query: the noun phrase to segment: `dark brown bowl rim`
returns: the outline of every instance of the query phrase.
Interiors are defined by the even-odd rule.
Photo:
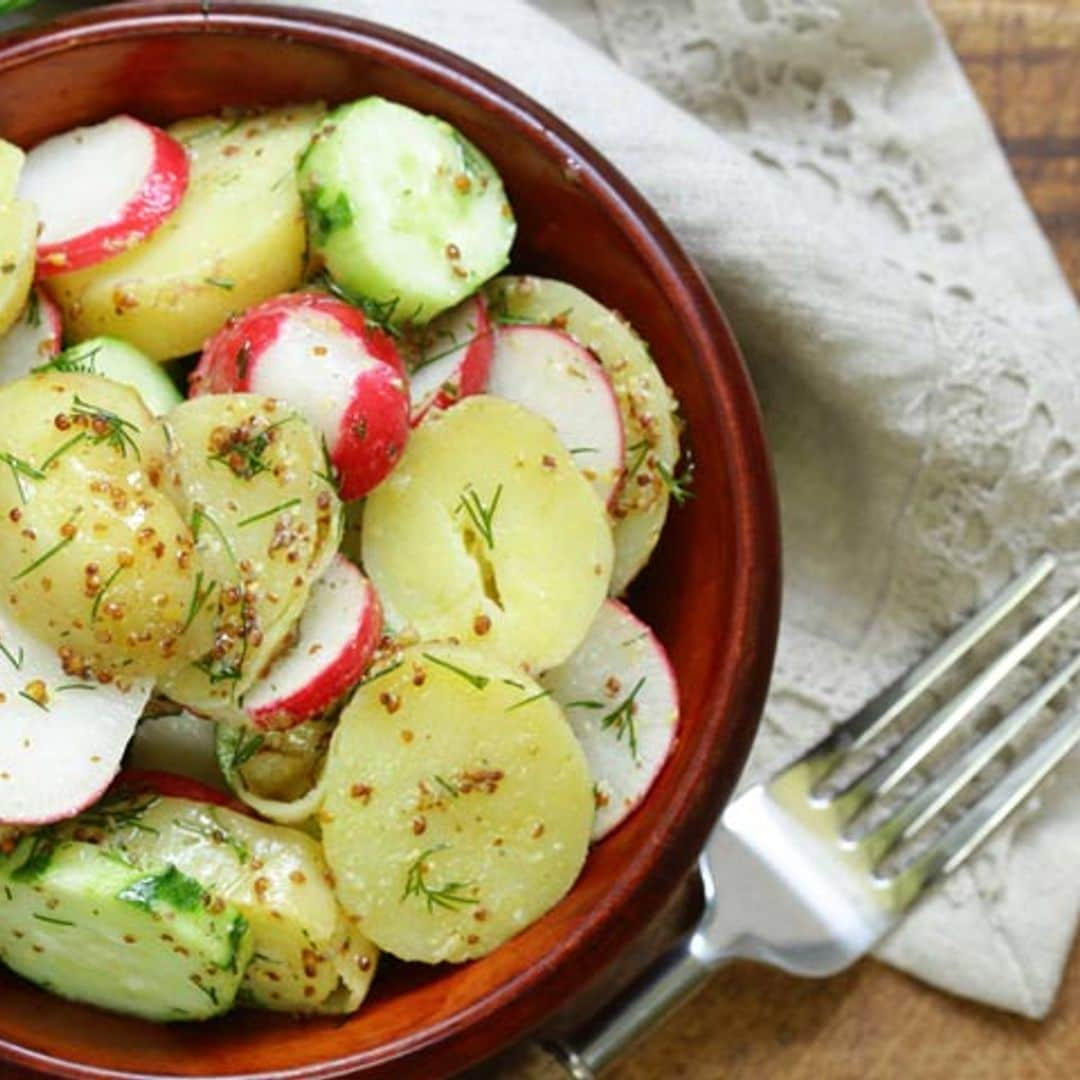
[[[320,9],[303,9],[248,3],[139,0],[80,13],[0,40],[0,72],[76,47],[153,33],[250,33],[372,53],[441,85],[528,131],[530,138],[574,166],[582,185],[603,203],[682,314],[686,334],[696,343],[702,372],[728,426],[731,447],[732,513],[737,520],[730,624],[733,642],[726,666],[718,667],[708,691],[711,709],[699,737],[708,750],[684,776],[650,844],[641,851],[618,888],[616,899],[585,920],[554,962],[527,972],[478,1000],[442,1024],[372,1050],[295,1069],[232,1075],[267,1080],[332,1078],[406,1059],[459,1040],[481,1023],[497,1028],[499,1044],[507,1044],[536,1028],[555,1007],[581,989],[576,954],[606,955],[607,963],[641,931],[689,869],[738,778],[755,736],[768,685],[778,632],[780,597],[780,535],[776,491],[758,406],[737,342],[700,272],[647,201],[612,164],[557,117],[495,75],[435,45],[376,23]],[[114,1080],[142,1075],[67,1061],[0,1039],[0,1057],[53,1075]],[[458,1051],[456,1060],[462,1067],[499,1049],[498,1044]],[[613,905],[621,918],[610,918]]]

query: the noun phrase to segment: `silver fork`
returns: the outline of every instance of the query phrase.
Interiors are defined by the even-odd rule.
[[[1073,593],[952,698],[901,739],[888,755],[834,792],[823,791],[825,782],[879,735],[1049,577],[1057,563],[1049,554],[1041,559],[929,655],[798,760],[766,782],[749,789],[730,804],[714,829],[698,864],[706,903],[697,927],[653,965],[637,983],[583,1030],[548,1047],[576,1080],[592,1080],[637,1039],[658,1026],[730,959],[756,959],[800,976],[824,977],[845,969],[867,953],[933,885],[958,868],[1080,741],[1080,713],[1070,716],[906,864],[893,872],[884,863],[900,844],[916,836],[1025,728],[1080,670],[1078,654],[1026,700],[881,821],[860,832],[856,826],[985,701],[992,691],[1080,606],[1080,592]]]

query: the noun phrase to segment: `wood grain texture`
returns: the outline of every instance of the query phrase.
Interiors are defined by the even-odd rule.
[[[612,1080],[653,1080],[658,1077],[710,1080],[965,1080],[1076,1077],[1080,1067],[1080,945],[1074,949],[1061,997],[1050,1020],[1040,1024],[948,997],[870,960],[848,973],[823,982],[807,982],[743,963],[722,974],[708,990],[612,1075]],[[1000,136],[1015,173],[1056,250],[1075,291],[1080,295],[1080,0],[931,0]]]

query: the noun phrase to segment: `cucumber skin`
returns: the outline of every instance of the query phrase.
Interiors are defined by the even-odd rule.
[[[47,366],[86,371],[132,387],[138,392],[149,410],[156,415],[164,415],[183,400],[182,394],[160,364],[148,357],[133,346],[118,338],[103,336],[85,340],[66,349]]]
[[[324,267],[335,284],[377,321],[396,327],[424,324],[475,292],[506,266],[517,227],[499,176],[488,157],[445,121],[374,96],[340,106],[327,116],[298,162],[297,175],[309,231],[309,256],[314,267]],[[377,190],[350,170],[346,143],[351,137],[361,144],[374,133],[363,126],[374,124],[376,137],[381,126],[399,126],[403,134],[425,141],[415,155],[405,154],[401,174],[408,183],[407,167],[441,140],[444,157],[456,159],[456,171],[437,169],[433,186],[430,175],[417,177],[434,188],[427,201],[404,207],[405,194]],[[410,239],[386,239],[393,230],[375,214],[365,217],[363,204],[379,203],[413,222],[430,223],[429,252],[407,251]],[[380,150],[400,161],[399,149],[412,150],[403,143],[380,143]],[[456,266],[448,262],[448,252],[457,247],[462,251]],[[429,125],[422,135],[417,131],[417,120]],[[454,185],[464,177],[465,189]]]
[[[140,870],[119,856],[86,843],[60,840],[49,831],[25,836],[8,856],[0,857],[0,958],[16,973],[62,997],[161,1022],[210,1019],[231,1010],[253,951],[252,935],[245,919],[233,906],[215,903],[200,885],[171,866]]]

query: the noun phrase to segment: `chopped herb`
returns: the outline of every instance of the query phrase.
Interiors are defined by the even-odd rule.
[[[24,505],[27,500],[25,491],[21,477],[26,476],[40,481],[45,478],[43,472],[24,460],[6,452],[0,452],[0,459],[9,467],[21,501]]]
[[[339,475],[331,460],[329,449],[324,435],[321,440],[321,444],[324,466],[322,471],[318,470],[314,470],[314,475],[322,479],[337,492],[339,489]]]
[[[40,299],[37,289],[32,289],[29,295],[25,312],[25,320],[28,326],[35,328],[39,327],[41,322],[40,305]]]
[[[189,980],[197,989],[210,999],[215,1006],[219,1006],[219,1001],[216,988],[205,986],[197,975],[191,975]],[[208,14],[210,9],[209,0],[203,0],[203,14]]]
[[[365,686],[391,673],[399,668],[403,665],[404,661],[399,660],[378,671],[367,675],[361,680],[358,686]]]
[[[249,762],[262,748],[265,743],[265,736],[257,733],[247,736],[240,730],[231,758],[231,769],[236,772]]]
[[[398,297],[385,301],[379,301],[355,294],[337,282],[328,273],[324,272],[314,282],[338,298],[362,311],[366,319],[374,323],[385,332],[394,337],[401,337],[401,332],[391,321],[400,302]]]
[[[186,633],[203,608],[217,586],[216,580],[211,582],[205,589],[202,588],[204,577],[203,570],[198,570],[196,577],[193,592],[185,621],[181,630],[181,634]]]
[[[11,578],[12,583],[16,582],[29,575],[38,569],[75,540],[76,534],[73,530],[69,535],[65,536],[58,542]],[[72,518],[65,524],[71,524]]]
[[[76,690],[85,691],[95,691],[99,689],[98,684],[82,683],[66,683],[55,688],[55,692],[59,693]]]
[[[130,432],[140,432],[140,427],[111,411],[84,401],[76,393],[72,412],[73,416],[87,419],[95,433],[91,438],[94,445],[107,444],[126,458],[129,447],[137,460],[141,458],[139,449]]]
[[[229,539],[220,526],[201,504],[196,503],[192,511],[191,530],[194,538],[197,543],[200,536],[203,523],[209,524],[221,541],[234,565],[237,561],[235,551]]]
[[[296,497],[260,513],[253,515],[238,522],[237,526],[241,528],[261,521],[274,516],[279,513],[299,505],[302,503],[302,498]]]
[[[423,360],[412,367],[412,375],[425,368],[469,345],[483,340],[494,335],[496,331],[492,328],[481,334],[474,333],[473,336],[458,340],[449,335],[451,342],[447,347],[431,356],[427,356]]]
[[[88,349],[83,345],[75,345],[61,352],[47,362],[32,369],[34,373],[53,371],[65,373],[97,374],[95,361],[102,348],[100,344]]]
[[[117,894],[115,898],[152,912],[159,905],[166,906],[176,912],[193,912],[202,909],[208,895],[199,883],[182,873],[171,864],[164,871],[138,879]]]
[[[87,438],[86,432],[81,432],[66,441],[60,446],[51,452],[43,462],[41,467],[43,471],[49,467],[53,462],[59,459],[62,455]]]
[[[458,787],[438,774],[434,775],[434,781],[449,794],[452,798],[457,798],[461,795]]]
[[[479,899],[464,895],[464,890],[470,887],[471,883],[451,882],[439,888],[433,888],[425,879],[426,870],[425,863],[432,855],[449,848],[444,844],[426,850],[412,863],[407,872],[405,888],[400,899],[402,903],[413,896],[420,899],[425,903],[429,913],[433,913],[436,907],[454,911],[462,906],[477,904]]]
[[[525,685],[515,680],[507,678],[504,678],[500,680],[505,684],[513,687],[519,690],[525,690]]]
[[[626,454],[631,463],[627,466],[626,475],[627,480],[632,479],[638,472],[644,464],[651,447],[648,439],[641,439],[626,448]]]
[[[528,697],[508,707],[505,711],[510,712],[523,708],[534,702],[551,696],[551,690],[544,690]]]
[[[568,703],[564,708],[583,708],[593,710],[599,710],[605,708],[604,702],[593,700],[579,700]]]
[[[646,680],[645,676],[641,677],[627,697],[611,712],[602,719],[601,726],[605,730],[614,729],[619,742],[626,735],[631,754],[636,761],[638,754],[637,732],[635,720],[636,706],[636,699]]]
[[[238,434],[207,460],[211,462],[225,465],[238,477],[249,479],[266,471],[270,468],[263,459],[271,444],[270,433],[284,424],[294,420],[296,416],[289,416],[268,426],[259,432]],[[241,379],[246,378],[246,368],[249,361],[249,351],[246,343],[237,354],[238,369],[243,364],[244,373],[240,375]]]
[[[592,447],[577,447],[569,450],[570,455],[589,454],[594,454],[599,452],[598,448]]]
[[[212,277],[207,277],[203,279],[205,284],[227,291],[232,291],[235,287],[235,282],[228,279]]]
[[[195,662],[194,666],[205,674],[213,686],[223,682],[238,682],[243,675],[243,655],[239,661],[225,657],[215,657],[210,653]]]
[[[160,801],[160,797],[153,792],[134,793],[127,791],[120,791],[111,794],[80,816],[78,820],[80,824],[108,832],[113,832],[122,828],[130,828],[153,835],[159,835],[158,830],[144,824],[141,820],[142,816]]]
[[[91,608],[91,623],[96,622],[99,612],[100,606],[106,594],[117,578],[123,572],[124,567],[118,566],[110,575],[103,586],[98,592],[94,598]]]
[[[57,926],[72,927],[77,925],[73,922],[59,919],[43,915],[36,913],[32,913],[34,919]]]
[[[22,646],[18,646],[18,652],[17,657],[0,641],[0,651],[8,660],[16,670],[21,670],[24,658],[24,650]]]
[[[352,205],[346,192],[338,190],[336,196],[331,197],[323,187],[316,184],[302,191],[302,200],[316,240],[325,240],[337,230],[348,227],[354,222],[354,217]]]
[[[21,864],[10,875],[12,880],[19,883],[25,883],[34,881],[43,875],[49,866],[56,849],[57,841],[54,833],[49,828],[34,834],[28,854]]]
[[[694,461],[690,458],[681,472],[674,475],[671,470],[661,462],[657,461],[656,467],[661,479],[672,498],[680,507],[695,496],[692,488],[694,473]]]
[[[425,652],[421,655],[431,662],[461,677],[477,690],[482,690],[491,682],[488,677],[471,673],[430,653]]]
[[[47,705],[25,690],[18,691],[18,696],[19,696],[33,704],[38,708],[46,712],[50,711]]]
[[[504,486],[500,484],[496,489],[491,501],[486,507],[470,484],[461,495],[457,511],[464,510],[490,550],[495,547],[494,536],[494,519]]]

